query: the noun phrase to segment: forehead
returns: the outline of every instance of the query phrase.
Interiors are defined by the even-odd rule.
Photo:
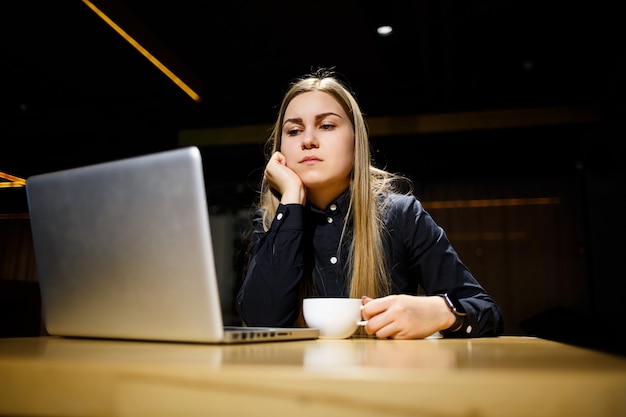
[[[316,115],[331,112],[346,118],[346,114],[339,102],[331,94],[321,91],[310,91],[308,92],[302,93],[293,98],[285,110],[285,118],[301,117],[307,115]]]

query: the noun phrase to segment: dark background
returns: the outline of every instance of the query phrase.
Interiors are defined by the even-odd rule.
[[[605,120],[623,119],[624,65],[624,30],[615,7],[603,2],[580,4],[563,1],[368,1],[350,0],[334,2],[236,1],[223,2],[193,1],[97,0],[93,2],[201,94],[202,103],[195,103],[81,1],[2,2],[0,8],[0,122],[3,150],[0,160],[3,170],[25,177],[36,172],[176,146],[179,130],[273,122],[282,92],[290,80],[320,66],[334,67],[349,81],[365,113],[370,116],[438,114],[504,109],[593,106]],[[395,32],[386,38],[375,35],[379,24],[394,24]],[[574,145],[565,138],[550,137],[551,144],[567,149]]]

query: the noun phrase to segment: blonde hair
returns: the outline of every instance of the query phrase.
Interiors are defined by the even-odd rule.
[[[374,298],[389,294],[391,290],[383,244],[385,230],[383,225],[384,193],[391,191],[398,191],[400,180],[411,189],[411,184],[408,179],[375,167],[372,162],[368,130],[358,103],[344,83],[328,70],[318,70],[317,72],[294,81],[283,97],[278,116],[265,146],[265,152],[267,158],[280,149],[282,126],[286,109],[293,98],[303,93],[313,91],[322,91],[334,97],[351,120],[355,135],[354,158],[351,181],[348,213],[343,226],[342,239],[346,237],[346,230],[351,221],[353,229],[348,257],[349,261],[349,296],[356,298],[366,295]],[[269,229],[280,201],[264,180],[261,184],[259,204],[257,208],[263,209],[263,223],[265,231]]]

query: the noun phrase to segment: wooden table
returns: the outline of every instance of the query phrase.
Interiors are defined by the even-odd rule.
[[[626,416],[626,358],[550,341],[525,337],[505,337],[463,340],[437,339],[402,341],[364,339],[281,342],[237,345],[214,345],[69,339],[52,337],[0,339],[0,415],[75,416],[307,416],[412,416],[568,416],[613,417]]]

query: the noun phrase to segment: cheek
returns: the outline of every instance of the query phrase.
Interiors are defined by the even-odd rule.
[[[345,171],[351,171],[353,167],[354,161],[354,147],[350,145],[346,145],[345,147],[338,152],[339,158],[338,156],[338,161]]]
[[[279,150],[283,155],[285,158],[287,165],[289,164],[290,160],[291,159],[295,158],[294,156],[297,150],[295,146],[295,142],[293,141],[285,141],[287,142],[282,142],[280,147]]]

